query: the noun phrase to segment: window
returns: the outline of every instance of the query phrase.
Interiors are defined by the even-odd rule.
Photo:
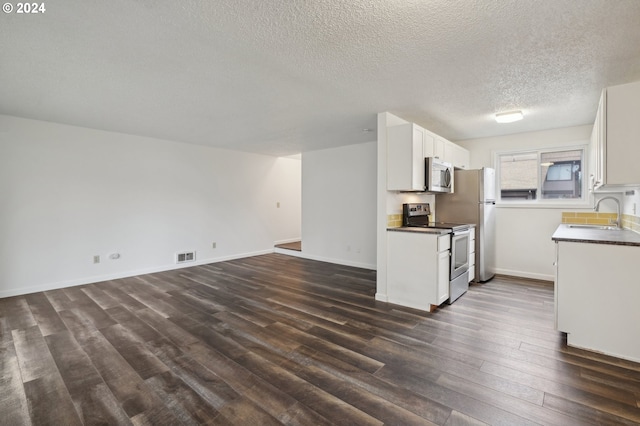
[[[497,153],[496,160],[500,201],[507,202],[519,201],[532,204],[536,203],[553,204],[559,201],[571,202],[582,201],[585,188],[583,174],[585,147],[568,149],[510,152]]]

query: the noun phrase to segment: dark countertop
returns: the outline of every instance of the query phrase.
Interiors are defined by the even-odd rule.
[[[411,227],[393,227],[391,228],[387,228],[387,231],[400,232],[419,233],[428,234],[445,235],[451,233],[450,229],[433,228]]]
[[[443,235],[451,233],[450,229],[435,228],[411,227],[406,227],[391,227],[387,228],[387,231],[400,232],[422,233],[429,234]],[[475,224],[469,224],[469,228],[475,228]]]
[[[565,224],[560,224],[552,236],[552,241],[556,241],[603,244],[619,245],[636,246],[640,247],[640,234],[627,229],[619,230],[590,229],[586,228],[572,228]]]

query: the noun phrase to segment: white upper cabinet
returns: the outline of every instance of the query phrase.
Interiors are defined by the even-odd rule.
[[[590,139],[588,159],[589,180],[588,181],[589,190],[592,191],[602,184],[603,179],[602,174],[602,162],[599,143],[602,137],[600,134],[602,127],[600,123],[602,116],[603,101],[604,97],[601,97],[599,104],[598,110]]]
[[[451,143],[441,137],[437,136],[434,139],[434,157],[447,162],[451,162],[447,158],[446,144]]]
[[[426,130],[412,123],[408,123],[387,128],[387,189],[401,191],[425,191],[425,154],[424,145],[427,134]]]
[[[436,140],[437,136],[425,129],[423,129],[425,132],[425,137],[423,146],[424,152],[424,157],[434,157],[439,158],[436,148]]]
[[[450,162],[455,168],[462,169],[468,169],[470,161],[470,152],[466,149],[456,144],[447,141],[447,145],[445,145],[445,161]]]
[[[450,163],[455,167],[465,169],[469,167],[469,151],[417,125],[413,123],[408,123],[387,127],[387,189],[391,191],[425,191],[425,157],[434,157]]]
[[[636,185],[640,184],[640,167],[638,167],[638,158],[640,158],[640,82],[626,84],[610,87],[603,90],[592,135],[592,144],[590,163],[593,167],[590,178],[590,185],[593,190],[604,189],[608,187]]]

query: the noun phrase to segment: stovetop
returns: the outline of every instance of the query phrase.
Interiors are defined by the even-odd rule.
[[[450,229],[456,231],[466,229],[470,227],[469,224],[452,223],[446,222],[430,222],[423,224],[408,224],[403,226],[406,227],[428,228],[443,229]]]
[[[431,213],[430,205],[427,203],[413,203],[411,204],[403,204],[403,227],[431,228],[438,229],[449,229],[453,231],[460,231],[468,229],[470,225],[466,224],[443,222],[432,222],[429,220]]]

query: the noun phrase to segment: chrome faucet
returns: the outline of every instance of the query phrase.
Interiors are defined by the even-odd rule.
[[[594,211],[599,211],[599,206],[601,201],[608,199],[610,199],[616,202],[617,208],[617,213],[616,226],[621,229],[621,209],[620,202],[617,198],[610,196],[605,196],[597,201],[596,205],[595,203]]]

